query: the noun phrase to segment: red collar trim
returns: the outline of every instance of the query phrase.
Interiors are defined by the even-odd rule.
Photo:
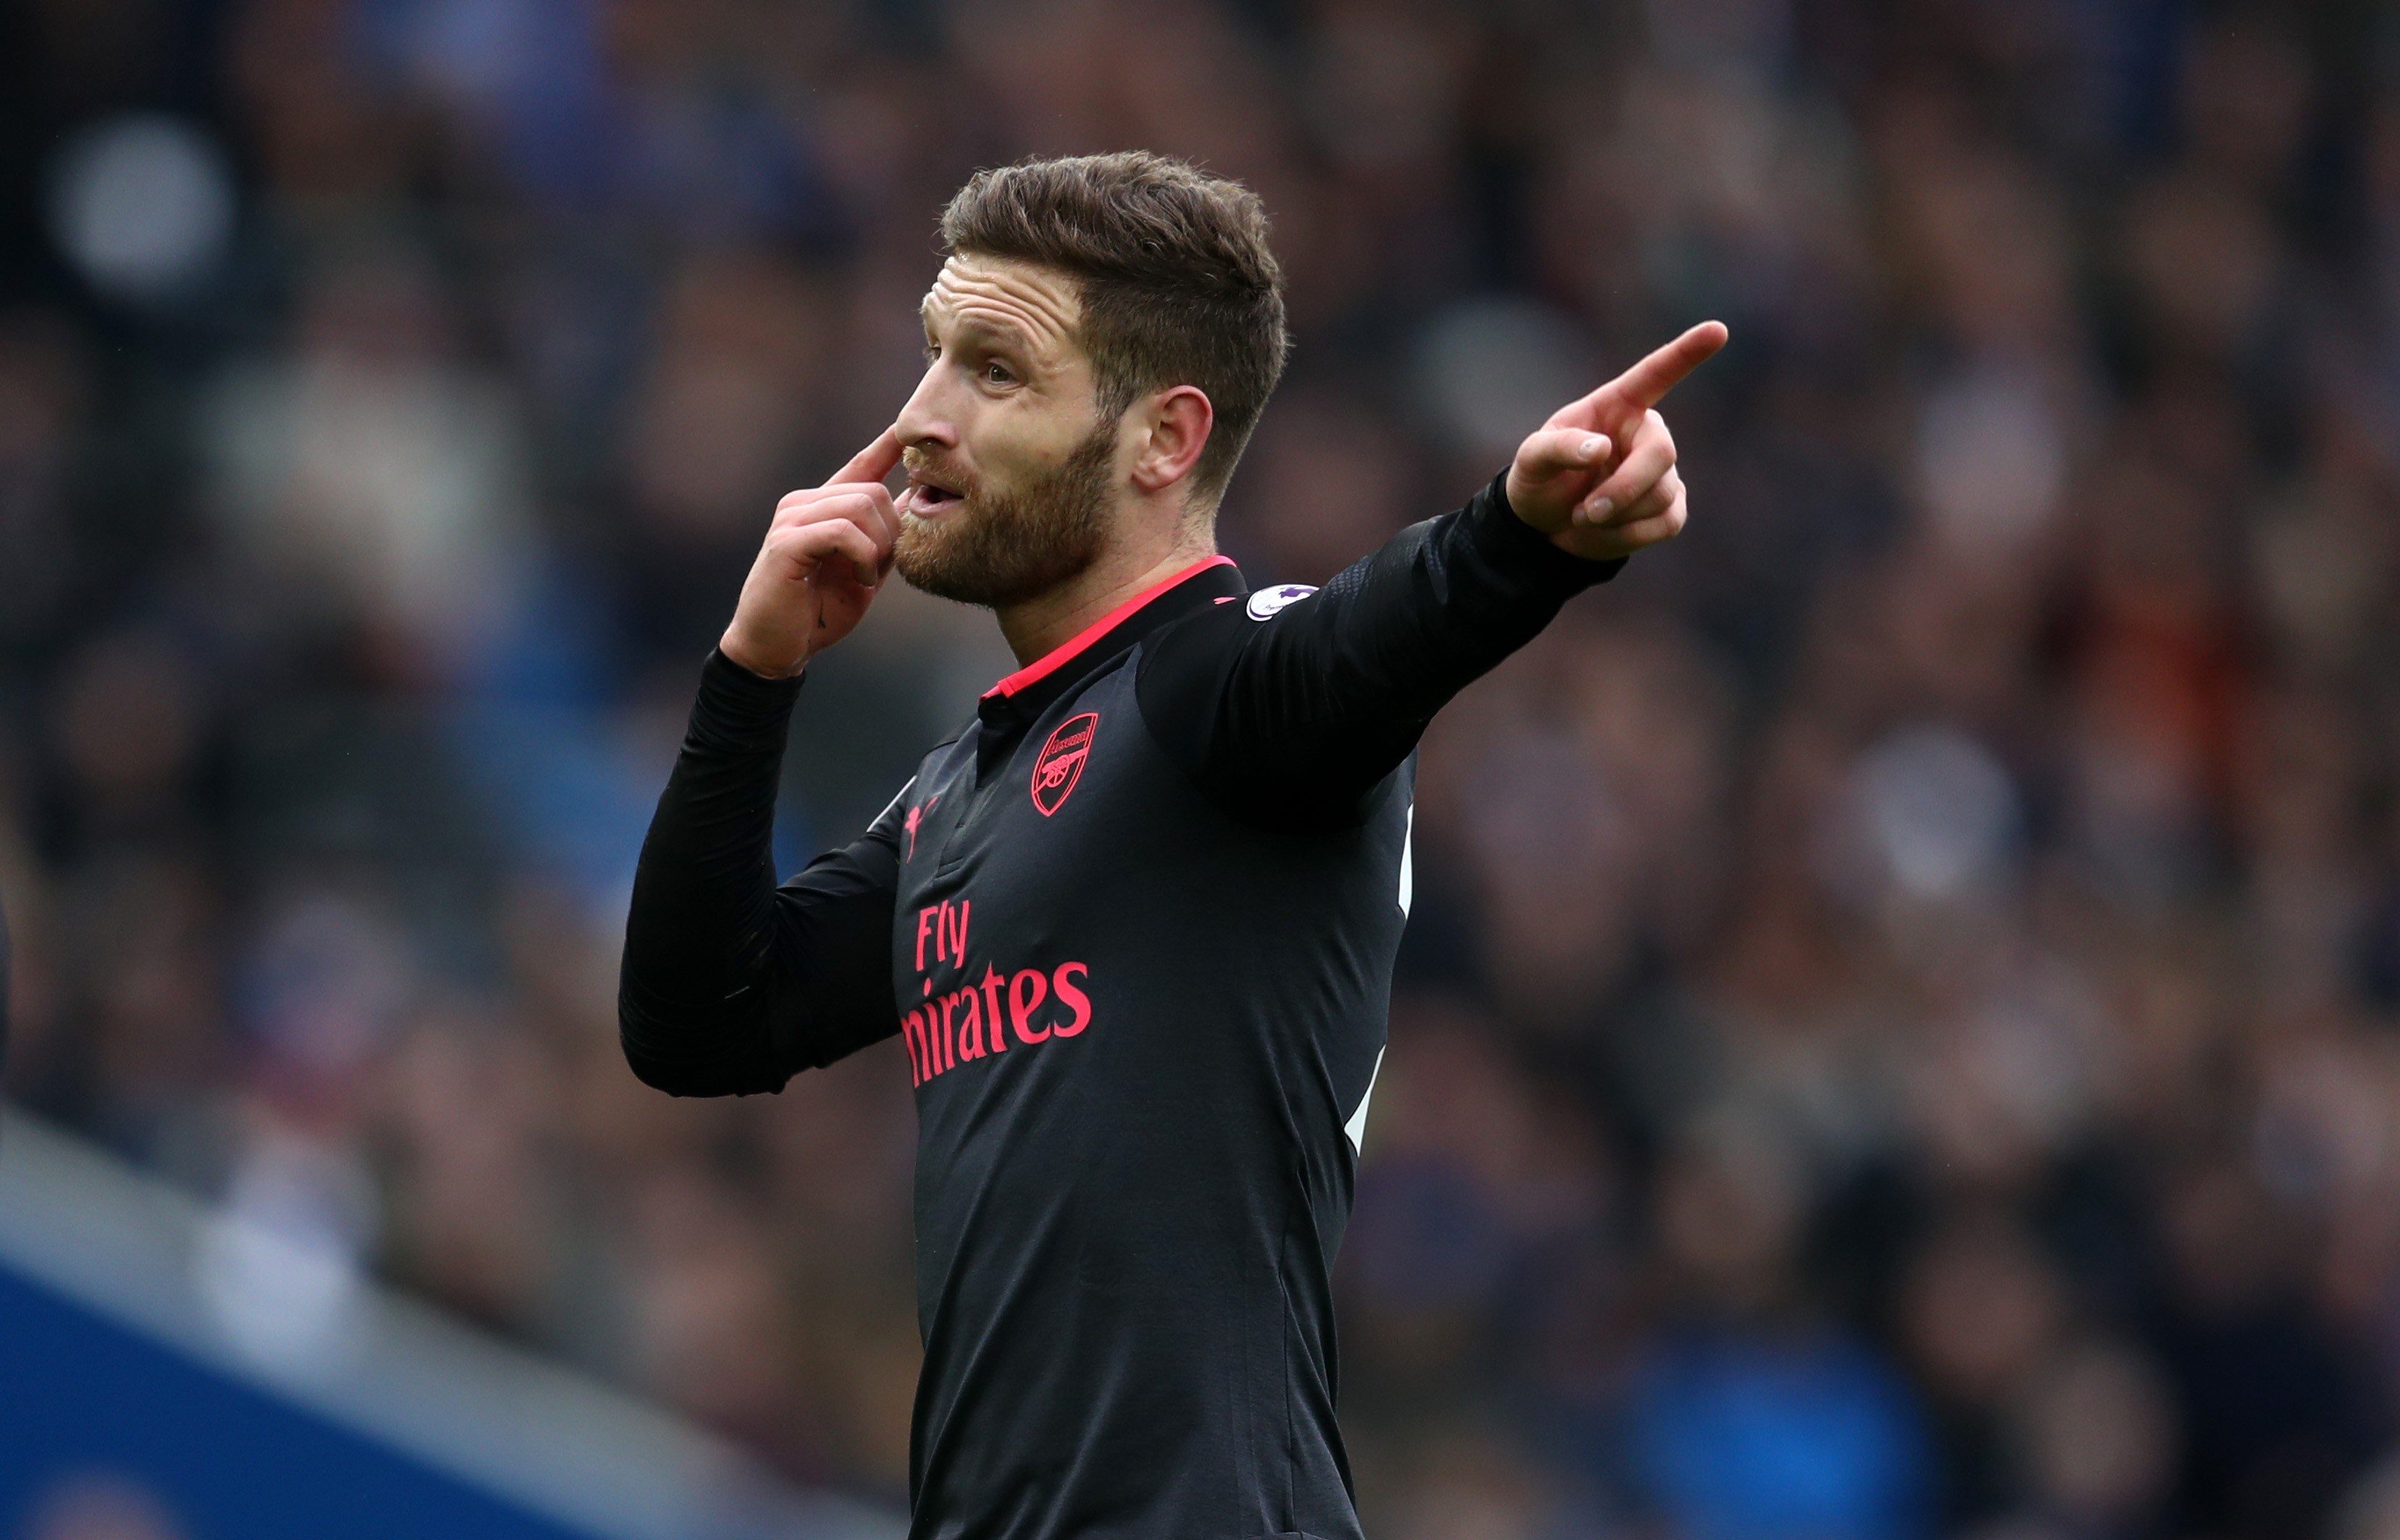
[[[1043,678],[1086,649],[1134,613],[1168,590],[1208,569],[1234,564],[1230,556],[1218,554],[1188,566],[1139,593],[1055,649],[999,681],[984,695],[1010,697]]]

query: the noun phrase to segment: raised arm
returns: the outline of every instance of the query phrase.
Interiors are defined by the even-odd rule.
[[[1591,394],[1565,405],[1522,443],[1511,467],[1456,512],[1409,528],[1316,591],[1270,590],[1176,624],[1146,645],[1139,682],[1142,714],[1153,735],[1209,795],[1243,817],[1287,826],[1339,825],[1362,818],[1370,794],[1411,751],[1431,716],[1459,690],[1538,634],[1572,595],[1614,575],[1630,553],[1670,538],[1682,528],[1686,505],[1671,436],[1655,406],[1669,388],[1724,345],[1725,328],[1712,322],[1693,329]]]
[[[889,568],[897,518],[880,479],[898,460],[898,442],[887,431],[824,486],[783,498],[718,650],[706,662],[686,739],[643,847],[629,912],[619,997],[620,1039],[630,1065],[645,1083],[682,1096],[776,1091],[798,1070],[824,1065],[896,1030],[889,960],[899,853],[891,809],[850,846],[826,853],[779,889],[771,859],[772,819],[787,727],[807,658],[846,635],[866,610]]]

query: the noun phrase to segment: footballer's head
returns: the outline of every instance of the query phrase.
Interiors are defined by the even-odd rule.
[[[1027,601],[1083,574],[1134,520],[1207,522],[1283,367],[1288,349],[1280,269],[1268,246],[1265,211],[1250,190],[1172,158],[1129,152],[1035,161],[979,172],[953,198],[940,223],[946,261],[922,306],[929,368],[897,421],[909,484],[899,499],[898,570],[916,586],[949,598],[1002,607]]]

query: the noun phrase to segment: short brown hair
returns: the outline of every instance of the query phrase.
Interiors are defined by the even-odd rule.
[[[967,253],[1022,261],[1063,271],[1079,283],[1081,341],[1094,363],[1099,411],[1113,419],[1144,392],[1187,384],[1202,389],[1214,407],[1214,428],[1193,473],[1194,497],[1211,501],[1220,494],[1284,367],[1289,348],[1280,268],[1269,247],[1266,212],[1258,196],[1238,183],[1208,174],[1184,161],[1140,151],[1027,161],[976,172],[945,209],[940,226],[945,254]]]

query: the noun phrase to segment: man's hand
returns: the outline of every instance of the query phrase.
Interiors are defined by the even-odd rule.
[[[1694,327],[1597,390],[1561,408],[1521,443],[1505,484],[1507,500],[1517,515],[1569,553],[1590,560],[1621,557],[1674,537],[1685,521],[1685,493],[1675,467],[1676,446],[1656,405],[1672,387],[1723,347],[1729,334],[1723,324],[1711,320]]]
[[[730,661],[765,678],[775,679],[796,675],[812,654],[843,639],[861,619],[891,568],[900,521],[883,481],[902,457],[896,432],[888,429],[822,486],[787,494],[779,502],[767,537],[742,590],[735,614],[718,647]]]

